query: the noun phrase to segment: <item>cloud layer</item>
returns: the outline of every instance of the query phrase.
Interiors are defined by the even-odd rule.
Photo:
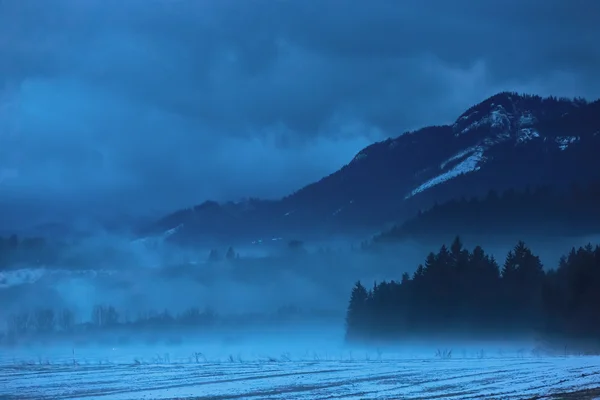
[[[88,0],[5,0],[0,2],[0,203],[15,219],[94,211],[141,213],[167,210],[211,199],[223,200],[249,196],[279,197],[342,166],[367,143],[422,126],[449,122],[469,106],[498,91],[509,90],[594,98],[600,96],[600,51],[598,46],[600,5],[596,0],[508,0],[501,3],[433,0],[357,2],[328,0],[316,3],[300,1]]]

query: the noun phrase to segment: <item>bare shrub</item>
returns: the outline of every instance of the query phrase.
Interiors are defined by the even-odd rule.
[[[436,352],[435,356],[436,358],[445,359],[451,359],[452,357],[452,350],[450,349],[438,349]]]

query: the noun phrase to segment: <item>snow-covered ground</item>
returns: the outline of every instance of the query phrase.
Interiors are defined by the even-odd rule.
[[[78,349],[53,347],[4,350],[0,353],[0,398],[5,395],[17,398],[56,399],[76,398],[95,399],[173,399],[177,398],[224,399],[248,398],[267,399],[487,399],[563,398],[557,394],[579,391],[579,395],[571,398],[593,399],[600,398],[600,357],[572,356],[543,356],[522,350],[510,352],[501,349],[491,350],[459,349],[449,357],[440,356],[436,350],[405,351],[401,352],[351,350],[332,347],[331,351],[298,350],[292,353],[280,352],[283,347],[268,352],[265,347],[222,348],[219,352],[201,353],[192,346],[108,348],[88,348]]]

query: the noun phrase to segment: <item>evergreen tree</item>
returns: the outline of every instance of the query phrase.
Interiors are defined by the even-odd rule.
[[[229,247],[225,257],[226,257],[226,259],[230,261],[236,259],[236,254],[233,248],[231,247]]]
[[[348,334],[346,339],[351,340],[357,339],[362,337],[366,331],[367,305],[369,297],[368,293],[365,287],[358,281],[352,290],[350,300],[347,311],[346,320],[346,325]]]

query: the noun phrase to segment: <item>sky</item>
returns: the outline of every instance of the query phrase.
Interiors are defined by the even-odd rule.
[[[600,97],[600,23],[600,3],[596,0],[506,0],[501,2],[482,0],[377,0],[371,1],[313,0],[0,0],[0,212],[5,224],[20,224],[92,213],[106,215],[159,214],[212,199],[220,201],[252,197],[277,198],[339,169],[366,145],[422,126],[452,122],[464,109],[500,91],[513,90],[542,95]]]

